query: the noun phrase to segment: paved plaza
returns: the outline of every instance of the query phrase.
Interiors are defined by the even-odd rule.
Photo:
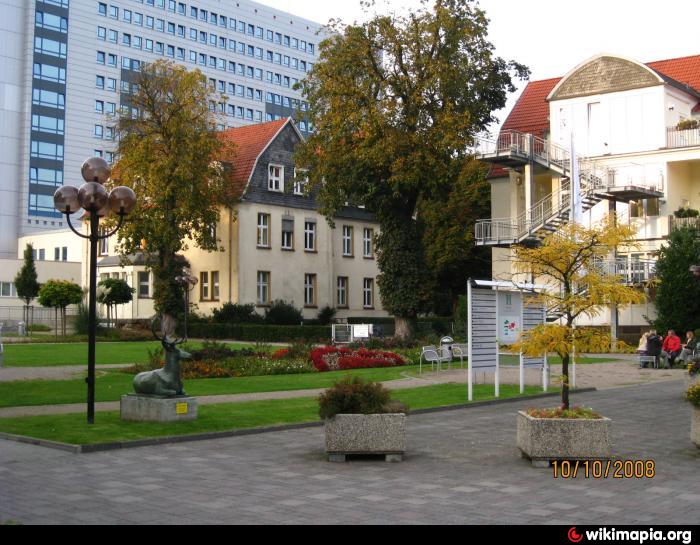
[[[259,523],[500,524],[505,523],[582,525],[629,524],[685,524],[697,522],[697,507],[700,500],[700,451],[689,441],[691,408],[682,398],[685,382],[674,381],[575,395],[574,403],[593,407],[614,420],[615,457],[622,459],[655,459],[658,475],[652,480],[554,480],[551,470],[533,469],[515,447],[515,412],[525,407],[523,401],[447,412],[412,416],[409,420],[407,458],[399,465],[370,460],[332,465],[324,459],[322,427],[200,442],[79,455],[0,440],[0,519],[30,524],[137,523],[171,524],[212,523]]]

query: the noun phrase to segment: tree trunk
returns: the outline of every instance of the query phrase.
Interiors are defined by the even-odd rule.
[[[58,307],[55,307],[55,335],[57,339],[59,336],[58,316]]]
[[[415,331],[415,326],[414,319],[410,318],[395,316],[395,337],[399,339],[407,341],[413,339]]]

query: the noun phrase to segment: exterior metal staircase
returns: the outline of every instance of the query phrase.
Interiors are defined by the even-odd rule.
[[[515,218],[481,220],[476,223],[476,245],[485,246],[508,247],[515,244],[537,245],[548,235],[570,221],[571,215],[571,155],[569,150],[531,135],[512,131],[503,131],[496,140],[478,139],[476,155],[481,160],[509,168],[520,168],[527,164],[534,164],[558,175],[563,179],[560,188],[538,202]],[[641,187],[616,184],[616,171],[600,166],[591,160],[579,159],[579,171],[581,186],[582,211],[586,212],[604,199],[626,202],[635,198],[659,197],[664,195],[655,187]]]

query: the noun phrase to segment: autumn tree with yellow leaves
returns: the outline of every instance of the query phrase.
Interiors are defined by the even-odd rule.
[[[546,238],[540,247],[530,248],[520,246],[515,248],[515,268],[517,273],[532,275],[545,289],[535,294],[533,303],[543,305],[550,314],[561,316],[560,323],[542,325],[523,334],[515,348],[527,356],[538,357],[543,353],[556,353],[562,358],[562,402],[564,409],[569,409],[569,366],[573,349],[578,353],[604,352],[610,349],[611,337],[596,330],[575,328],[576,320],[581,317],[594,317],[600,315],[604,307],[611,305],[622,306],[645,303],[646,295],[638,289],[624,284],[622,278],[613,274],[605,264],[620,246],[633,247],[634,230],[627,226],[617,225],[612,215],[598,226],[590,229],[577,224],[568,224]]]

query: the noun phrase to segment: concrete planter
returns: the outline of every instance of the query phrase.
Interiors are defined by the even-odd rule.
[[[700,448],[700,407],[693,406],[692,412],[691,429],[691,438],[692,442],[696,445],[696,447]]]
[[[387,462],[401,462],[406,446],[405,432],[406,428],[406,414],[373,414],[369,415],[349,414],[341,414],[332,419],[326,420],[325,425],[326,451],[329,456],[329,461],[336,462],[344,462],[347,455],[385,455]]]
[[[539,467],[548,466],[552,460],[602,460],[609,459],[611,454],[611,420],[606,418],[598,420],[560,419],[548,419],[534,418],[521,411],[518,415],[517,426],[517,445],[523,456],[531,460],[534,466]]]

